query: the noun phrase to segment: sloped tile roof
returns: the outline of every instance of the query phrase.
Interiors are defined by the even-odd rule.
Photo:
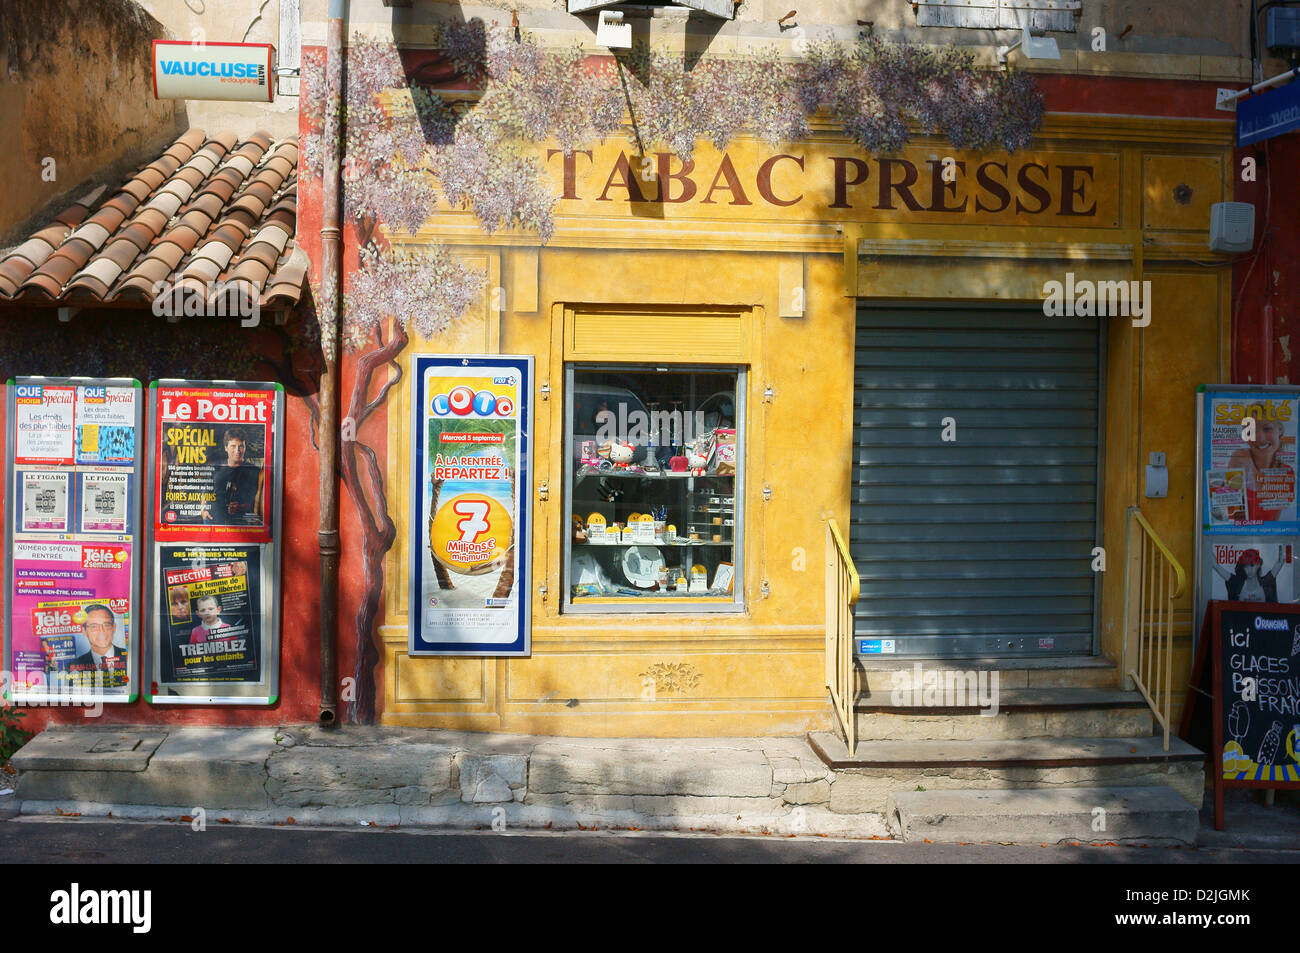
[[[103,303],[152,305],[158,290],[178,296],[178,309],[185,294],[200,293],[211,306],[220,295],[238,294],[247,302],[257,298],[262,308],[292,306],[299,300],[308,267],[307,255],[295,246],[297,137],[276,141],[261,131],[241,141],[229,130],[210,136],[193,127],[153,162],[141,167],[113,192],[103,185],[83,197],[0,259],[0,301],[76,305]]]

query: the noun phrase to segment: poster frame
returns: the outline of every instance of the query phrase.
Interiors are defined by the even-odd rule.
[[[141,539],[144,420],[144,389],[141,381],[128,377],[95,378],[80,376],[14,376],[6,381],[6,414],[4,478],[7,503],[4,524],[3,580],[4,590],[4,671],[13,673],[13,610],[15,525],[21,514],[18,504],[15,426],[17,387],[21,382],[48,386],[73,386],[131,387],[135,392],[134,408],[135,454],[131,467],[115,466],[115,472],[127,472],[134,479],[135,491],[127,503],[133,532],[113,535],[124,537],[131,550],[130,600],[135,612],[134,629],[128,649],[128,684],[126,693],[78,692],[71,696],[18,692],[12,683],[4,686],[3,697],[6,702],[23,706],[50,707],[61,705],[134,704],[140,697],[141,662],[146,645],[141,582],[141,567],[147,554]],[[76,479],[78,466],[74,450],[73,462],[66,471],[69,475],[68,518],[64,533],[51,533],[50,537],[61,537],[61,541],[76,542],[83,534],[74,532],[77,526]]]
[[[1205,518],[1205,482],[1207,448],[1205,443],[1207,399],[1217,394],[1250,393],[1285,395],[1294,398],[1300,398],[1300,386],[1235,384],[1199,384],[1196,389],[1195,481],[1194,506],[1196,532],[1195,536],[1192,573],[1193,577],[1193,615],[1192,625],[1193,651],[1197,650],[1210,594],[1204,591],[1203,585],[1205,552],[1210,536],[1221,542],[1230,542],[1237,538],[1264,535],[1259,532],[1259,527],[1243,527],[1240,533],[1209,533]]]
[[[285,390],[279,382],[262,382],[161,378],[150,382],[148,403],[150,427],[147,466],[148,481],[144,511],[148,569],[144,595],[148,612],[144,627],[146,642],[144,698],[150,705],[174,705],[273,706],[279,699],[279,665],[281,634],[281,521],[282,517],[285,411]],[[265,542],[214,541],[207,539],[156,539],[154,530],[157,474],[157,443],[161,429],[157,424],[159,386],[274,392],[271,431],[273,481],[271,503],[271,541]],[[260,581],[262,590],[264,627],[260,652],[264,679],[257,683],[242,683],[265,691],[249,694],[222,693],[223,682],[159,683],[161,649],[157,601],[163,588],[161,578],[161,546],[178,546],[223,548],[258,547],[262,550]],[[164,694],[166,686],[191,687],[209,685],[209,691],[202,694]]]
[[[533,405],[534,357],[530,355],[490,354],[441,354],[419,353],[411,355],[410,408],[411,459],[410,490],[413,500],[409,518],[410,546],[413,556],[409,572],[407,652],[414,657],[531,657],[533,493],[533,455],[534,409]],[[427,369],[454,368],[509,368],[520,373],[517,414],[519,424],[516,484],[516,594],[515,638],[509,642],[454,643],[450,642],[427,642],[419,637],[422,625],[421,596],[424,572],[421,526],[428,503],[423,479],[426,418],[424,412],[424,382]]]

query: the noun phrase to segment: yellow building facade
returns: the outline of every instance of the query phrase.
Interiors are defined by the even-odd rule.
[[[488,277],[489,292],[471,316],[432,340],[415,338],[398,360],[409,371],[412,353],[527,354],[535,358],[532,560],[532,654],[526,658],[419,658],[408,655],[407,580],[415,543],[400,531],[385,568],[383,723],[591,737],[789,735],[832,726],[825,682],[826,525],[833,518],[852,543],[873,529],[855,521],[853,480],[856,316],[863,307],[1042,309],[1046,285],[1067,279],[1150,282],[1146,326],[1124,316],[1099,319],[1103,362],[1097,502],[1106,569],[1097,573],[1093,653],[1118,661],[1123,649],[1126,510],[1137,505],[1184,566],[1194,563],[1195,386],[1228,379],[1231,261],[1208,250],[1209,205],[1232,198],[1231,122],[1050,113],[1032,148],[1016,155],[963,153],[938,140],[915,138],[898,154],[874,157],[826,126],[804,142],[779,148],[742,137],[722,152],[702,142],[688,163],[615,139],[569,156],[542,149],[558,202],[555,235],[544,245],[524,233],[485,235],[468,213],[446,209],[414,235],[394,231],[389,241],[414,251],[438,238]],[[743,522],[740,607],[727,612],[582,614],[564,611],[565,567],[566,369],[611,364],[743,368],[745,414],[739,436]],[[397,526],[409,526],[411,413],[406,387],[398,387],[388,405],[387,480]],[[1151,451],[1167,453],[1171,483],[1167,499],[1143,499],[1142,470]],[[1191,586],[1175,616],[1175,673],[1191,670]]]

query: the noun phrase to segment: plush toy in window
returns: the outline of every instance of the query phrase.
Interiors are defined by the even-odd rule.
[[[614,442],[610,448],[610,459],[616,469],[627,470],[635,454],[635,448],[630,444],[619,442]]]
[[[706,453],[698,452],[694,445],[687,448],[687,460],[689,472],[692,476],[700,476],[705,475],[708,458]]]

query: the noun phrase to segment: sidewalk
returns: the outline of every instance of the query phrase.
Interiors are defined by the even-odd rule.
[[[803,738],[581,739],[380,727],[185,728],[53,727],[39,734],[11,759],[19,774],[15,795],[0,797],[0,819],[20,813],[151,820],[203,818],[206,824],[275,824],[474,829],[689,831],[882,839],[891,837],[881,813],[852,811],[853,798],[832,796],[837,781],[854,778],[827,769]],[[1199,848],[1300,849],[1300,792],[1277,791],[1275,805],[1263,805],[1261,791],[1227,791],[1225,831],[1213,831],[1212,795],[1207,791],[1201,815]]]
[[[889,837],[880,814],[834,813],[828,808],[835,776],[800,738],[683,739],[572,739],[397,728],[296,726],[283,728],[50,728],[16,753],[18,811],[24,814],[71,814],[141,819],[191,817],[201,808],[206,822],[446,827],[453,829],[546,829],[665,830],[818,835],[860,838]]]

